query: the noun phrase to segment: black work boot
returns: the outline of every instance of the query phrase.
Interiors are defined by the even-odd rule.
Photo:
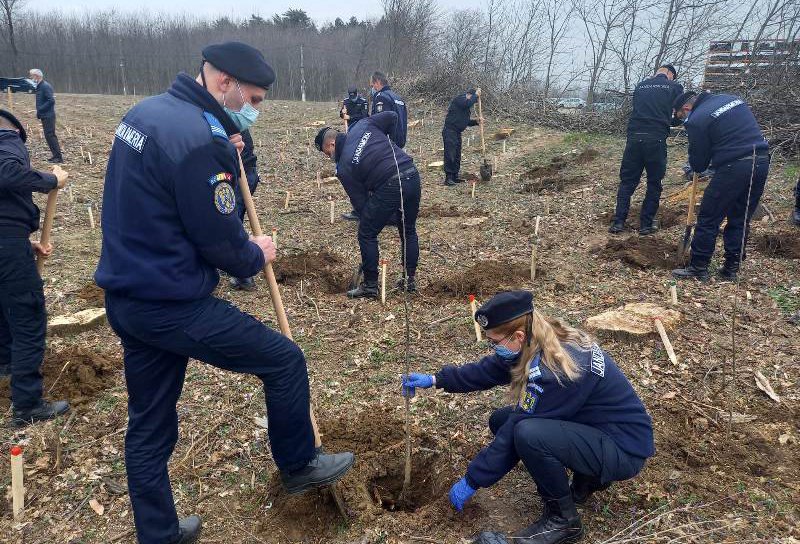
[[[415,276],[408,276],[408,280],[407,287],[406,286],[404,278],[399,279],[396,284],[396,288],[402,292],[405,286],[408,293],[413,293],[417,292],[417,288],[415,278]]]
[[[593,493],[604,490],[610,487],[610,483],[606,484],[601,484],[599,478],[578,473],[574,473],[570,484],[573,500],[576,504],[585,504]]]
[[[615,220],[611,225],[608,230],[609,230],[609,233],[615,234],[623,232],[625,227],[624,226],[624,222],[622,221]]]
[[[201,518],[197,515],[193,515],[179,520],[179,526],[180,536],[178,540],[173,543],[175,544],[188,544],[195,543],[198,539],[201,532],[202,526]]]
[[[377,281],[371,282],[363,281],[357,288],[347,291],[347,298],[378,298],[379,292]]]
[[[454,181],[457,183],[462,183],[466,182],[466,179],[464,178],[458,177],[458,175],[454,176]]]
[[[736,281],[739,268],[739,255],[726,255],[725,258],[723,267],[718,270],[718,275],[722,281]]]
[[[446,186],[453,186],[457,184],[458,183],[454,177],[449,174],[447,174],[443,183]]]
[[[353,221],[357,222],[361,220],[358,214],[355,210],[351,211],[340,215],[342,218],[346,220]]]
[[[694,278],[704,282],[709,279],[708,266],[698,266],[691,263],[687,267],[683,268],[675,269],[671,272],[673,276],[678,279],[689,279]]]
[[[799,207],[795,207],[795,208],[792,215],[792,221],[796,226],[800,226],[800,205]]]
[[[639,229],[639,235],[644,236],[652,235],[658,231],[657,223],[652,222],[648,225],[646,224],[642,224]]]
[[[254,291],[256,287],[255,281],[251,278],[238,278],[232,277],[229,281],[231,288],[235,290],[250,291]]]
[[[541,519],[525,531],[531,531],[531,535],[513,539],[515,544],[565,544],[577,542],[583,538],[585,532],[571,495],[557,499],[543,499],[546,504],[544,508],[544,513]]]
[[[12,409],[12,425],[19,427],[23,427],[36,422],[52,419],[67,412],[70,407],[68,401],[52,401],[40,400],[40,403],[31,408],[23,410]]]
[[[318,454],[305,468],[289,473],[281,472],[281,479],[286,490],[290,494],[298,494],[313,488],[330,485],[343,477],[351,468],[355,459],[354,455],[349,452],[334,454]]]

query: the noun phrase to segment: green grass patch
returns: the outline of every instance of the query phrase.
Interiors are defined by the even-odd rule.
[[[800,294],[792,293],[791,289],[781,286],[769,289],[767,293],[775,302],[781,311],[787,314],[792,314],[800,310]]]

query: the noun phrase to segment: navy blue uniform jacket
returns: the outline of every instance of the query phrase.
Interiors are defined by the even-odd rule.
[[[55,101],[53,87],[46,81],[42,80],[36,87],[36,104],[37,118],[42,119],[56,116],[55,107]]]
[[[669,135],[673,111],[672,107],[675,99],[683,92],[683,87],[679,83],[669,80],[665,74],[659,74],[644,80],[636,86],[633,96],[633,110],[630,116],[627,129],[627,138],[648,139],[658,140],[664,139]]]
[[[414,166],[412,159],[389,138],[397,122],[397,114],[389,111],[373,115],[362,120],[344,135],[340,135],[335,149],[336,174],[345,188],[356,211],[360,212],[366,202],[368,194],[391,178],[396,177],[398,170],[402,172]],[[345,136],[343,145],[339,145],[341,136]]]
[[[343,99],[343,106],[345,109],[347,114],[350,118],[348,121],[348,126],[351,126],[362,119],[368,116],[368,110],[367,112],[368,105],[367,100],[361,96],[356,96],[356,99],[352,99],[348,96]],[[344,116],[340,111],[340,117]]]
[[[40,211],[33,201],[32,192],[46,193],[58,186],[55,175],[31,169],[28,152],[19,134],[12,130],[0,130],[0,238],[26,238],[39,228]]]
[[[654,454],[654,445],[651,419],[630,383],[610,356],[595,344],[589,350],[570,344],[564,344],[567,350],[582,370],[581,377],[572,383],[563,377],[561,385],[552,371],[535,359],[531,365],[525,396],[516,407],[507,421],[500,429],[491,444],[481,450],[469,465],[466,478],[472,487],[489,487],[504,477],[517,463],[519,459],[514,448],[514,425],[522,419],[533,417],[569,421],[594,427],[608,434],[619,448],[634,457],[647,458]],[[477,362],[460,366],[447,366],[436,374],[436,387],[449,392],[459,393],[486,390],[496,386],[510,383],[510,372],[517,361],[508,362],[492,354]]]
[[[407,136],[407,108],[405,103],[400,96],[393,92],[389,86],[384,86],[373,98],[371,115],[375,115],[383,112],[391,111],[397,113],[397,121],[389,135],[392,141],[401,148],[405,147]]]
[[[734,160],[753,154],[753,149],[766,152],[769,147],[750,108],[744,100],[735,95],[702,93],[697,98],[688,118],[684,124],[688,138],[688,156],[690,165],[695,172],[703,172],[711,165],[718,168]]]
[[[105,179],[102,216],[103,246],[95,278],[100,287],[118,295],[147,300],[195,300],[211,295],[219,280],[218,268],[236,277],[253,277],[265,264],[260,247],[250,241],[236,213],[234,186],[238,183],[239,171],[237,154],[227,135],[239,132],[213,97],[191,77],[181,73],[167,93],[143,100],[128,112],[116,130]]]
[[[472,107],[477,101],[477,96],[473,93],[470,99],[466,98],[467,93],[463,93],[455,98],[450,102],[444,123],[445,127],[449,127],[459,132],[461,132],[469,126],[477,126],[479,121],[470,119],[470,112]]]

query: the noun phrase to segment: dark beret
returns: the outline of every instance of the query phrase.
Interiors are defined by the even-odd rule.
[[[486,302],[476,311],[475,320],[483,329],[492,329],[502,324],[513,320],[519,317],[533,312],[534,308],[532,294],[527,291],[518,290],[499,293]]]
[[[357,94],[358,92],[358,90],[356,86],[350,86],[348,89],[348,94]]]
[[[678,111],[686,104],[686,102],[697,95],[697,93],[693,91],[686,91],[678,96],[673,103],[673,110]]]
[[[677,79],[677,72],[674,66],[670,64],[664,64],[659,67],[661,68],[665,68],[671,72],[673,77],[673,79]]]
[[[243,82],[267,89],[274,83],[276,77],[274,71],[266,61],[262,53],[254,47],[244,43],[231,41],[207,46],[202,51],[203,58],[218,69]]]
[[[314,140],[315,147],[320,151],[321,151],[325,133],[333,127],[325,126],[320,129],[317,134]]]
[[[4,109],[0,109],[0,116],[8,120],[19,130],[19,135],[24,143],[27,139],[27,135],[25,130],[23,126],[19,120],[10,112]]]

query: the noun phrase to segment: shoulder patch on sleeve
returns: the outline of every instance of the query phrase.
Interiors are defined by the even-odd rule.
[[[593,343],[591,349],[591,366],[590,368],[591,372],[603,378],[605,371],[605,358],[603,354],[602,349],[595,343]]]
[[[137,152],[141,154],[147,139],[147,135],[124,122],[121,122],[118,126],[115,132],[115,138],[123,142]]]
[[[208,112],[202,112],[211,129],[212,136],[221,138],[228,141],[228,135],[222,125],[220,121],[212,114]]]
[[[214,204],[219,212],[224,215],[230,215],[235,209],[236,204],[235,199],[235,194],[232,185],[227,182],[219,182],[214,189]]]

